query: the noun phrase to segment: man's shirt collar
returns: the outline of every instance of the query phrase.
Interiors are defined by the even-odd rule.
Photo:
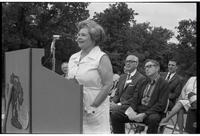
[[[130,73],[130,77],[134,76],[136,74],[137,70],[136,68],[134,71]]]

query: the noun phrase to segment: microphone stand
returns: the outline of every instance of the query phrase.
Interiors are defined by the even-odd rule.
[[[56,72],[55,71],[56,62],[55,55],[55,45],[52,49],[53,59],[52,57],[52,62],[53,66],[52,71]]]
[[[56,50],[55,45],[56,40],[60,39],[61,36],[59,35],[53,35],[53,40],[51,46],[51,53],[53,54],[52,61],[52,66],[53,64],[52,71],[56,72],[55,71],[56,62],[55,53],[55,48]]]
[[[55,53],[55,43],[57,39],[55,38],[54,37],[51,45],[51,52],[53,56],[52,59],[52,71],[56,72],[55,71],[56,62]]]

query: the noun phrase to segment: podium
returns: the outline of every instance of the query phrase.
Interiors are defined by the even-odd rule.
[[[5,66],[6,90],[7,101],[9,98],[10,102],[6,104],[8,106],[7,111],[5,125],[6,133],[73,133],[78,134],[82,133],[82,98],[83,94],[82,91],[82,87],[73,81],[69,80],[42,66],[41,61],[42,56],[44,56],[44,49],[36,49],[30,48],[26,49],[8,52],[5,53]]]

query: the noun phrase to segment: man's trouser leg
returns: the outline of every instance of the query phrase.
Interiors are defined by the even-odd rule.
[[[144,123],[147,124],[148,128],[147,133],[151,133],[155,134],[159,132],[158,131],[159,124],[161,120],[161,115],[159,114],[151,114],[144,119]]]
[[[111,121],[113,132],[113,133],[120,134],[118,133],[124,134],[125,132],[125,123],[130,122],[130,120],[129,120],[127,115],[123,114],[125,113],[121,111],[114,111],[110,113],[111,117]]]

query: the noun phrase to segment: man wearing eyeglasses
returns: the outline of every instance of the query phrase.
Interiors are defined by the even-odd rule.
[[[135,92],[135,89],[138,84],[140,81],[141,80],[145,78],[145,76],[141,74],[141,73],[137,71],[137,66],[138,68],[139,61],[138,57],[132,54],[131,54],[127,56],[125,62],[125,66],[124,68],[126,72],[125,74],[121,75],[117,86],[117,89],[113,98],[111,98],[110,110],[111,112],[114,111],[120,110],[125,111],[129,106],[129,101],[132,100],[132,98],[137,97],[137,92]],[[134,100],[138,100],[136,99],[134,99]],[[112,117],[112,112],[111,115]]]
[[[168,83],[164,79],[160,77],[159,73],[160,67],[159,63],[155,60],[147,60],[144,67],[147,78],[146,79],[141,81],[137,87],[135,91],[138,92],[138,96],[131,99],[137,99],[137,101],[130,101],[130,105],[125,112],[121,111],[115,111],[111,117],[111,121],[114,134],[115,133],[125,133],[125,127],[124,123],[131,122],[141,122],[145,123],[148,127],[147,133],[157,133],[158,131],[158,127],[163,115],[164,115],[164,111],[166,107],[169,93],[168,88]]]
[[[182,87],[182,78],[178,75],[176,71],[177,71],[178,66],[177,65],[177,61],[175,59],[171,59],[170,61],[169,59],[168,66],[168,72],[162,72],[161,75],[167,82],[168,80],[169,88],[169,105],[168,110],[171,110],[172,109],[181,93]]]

